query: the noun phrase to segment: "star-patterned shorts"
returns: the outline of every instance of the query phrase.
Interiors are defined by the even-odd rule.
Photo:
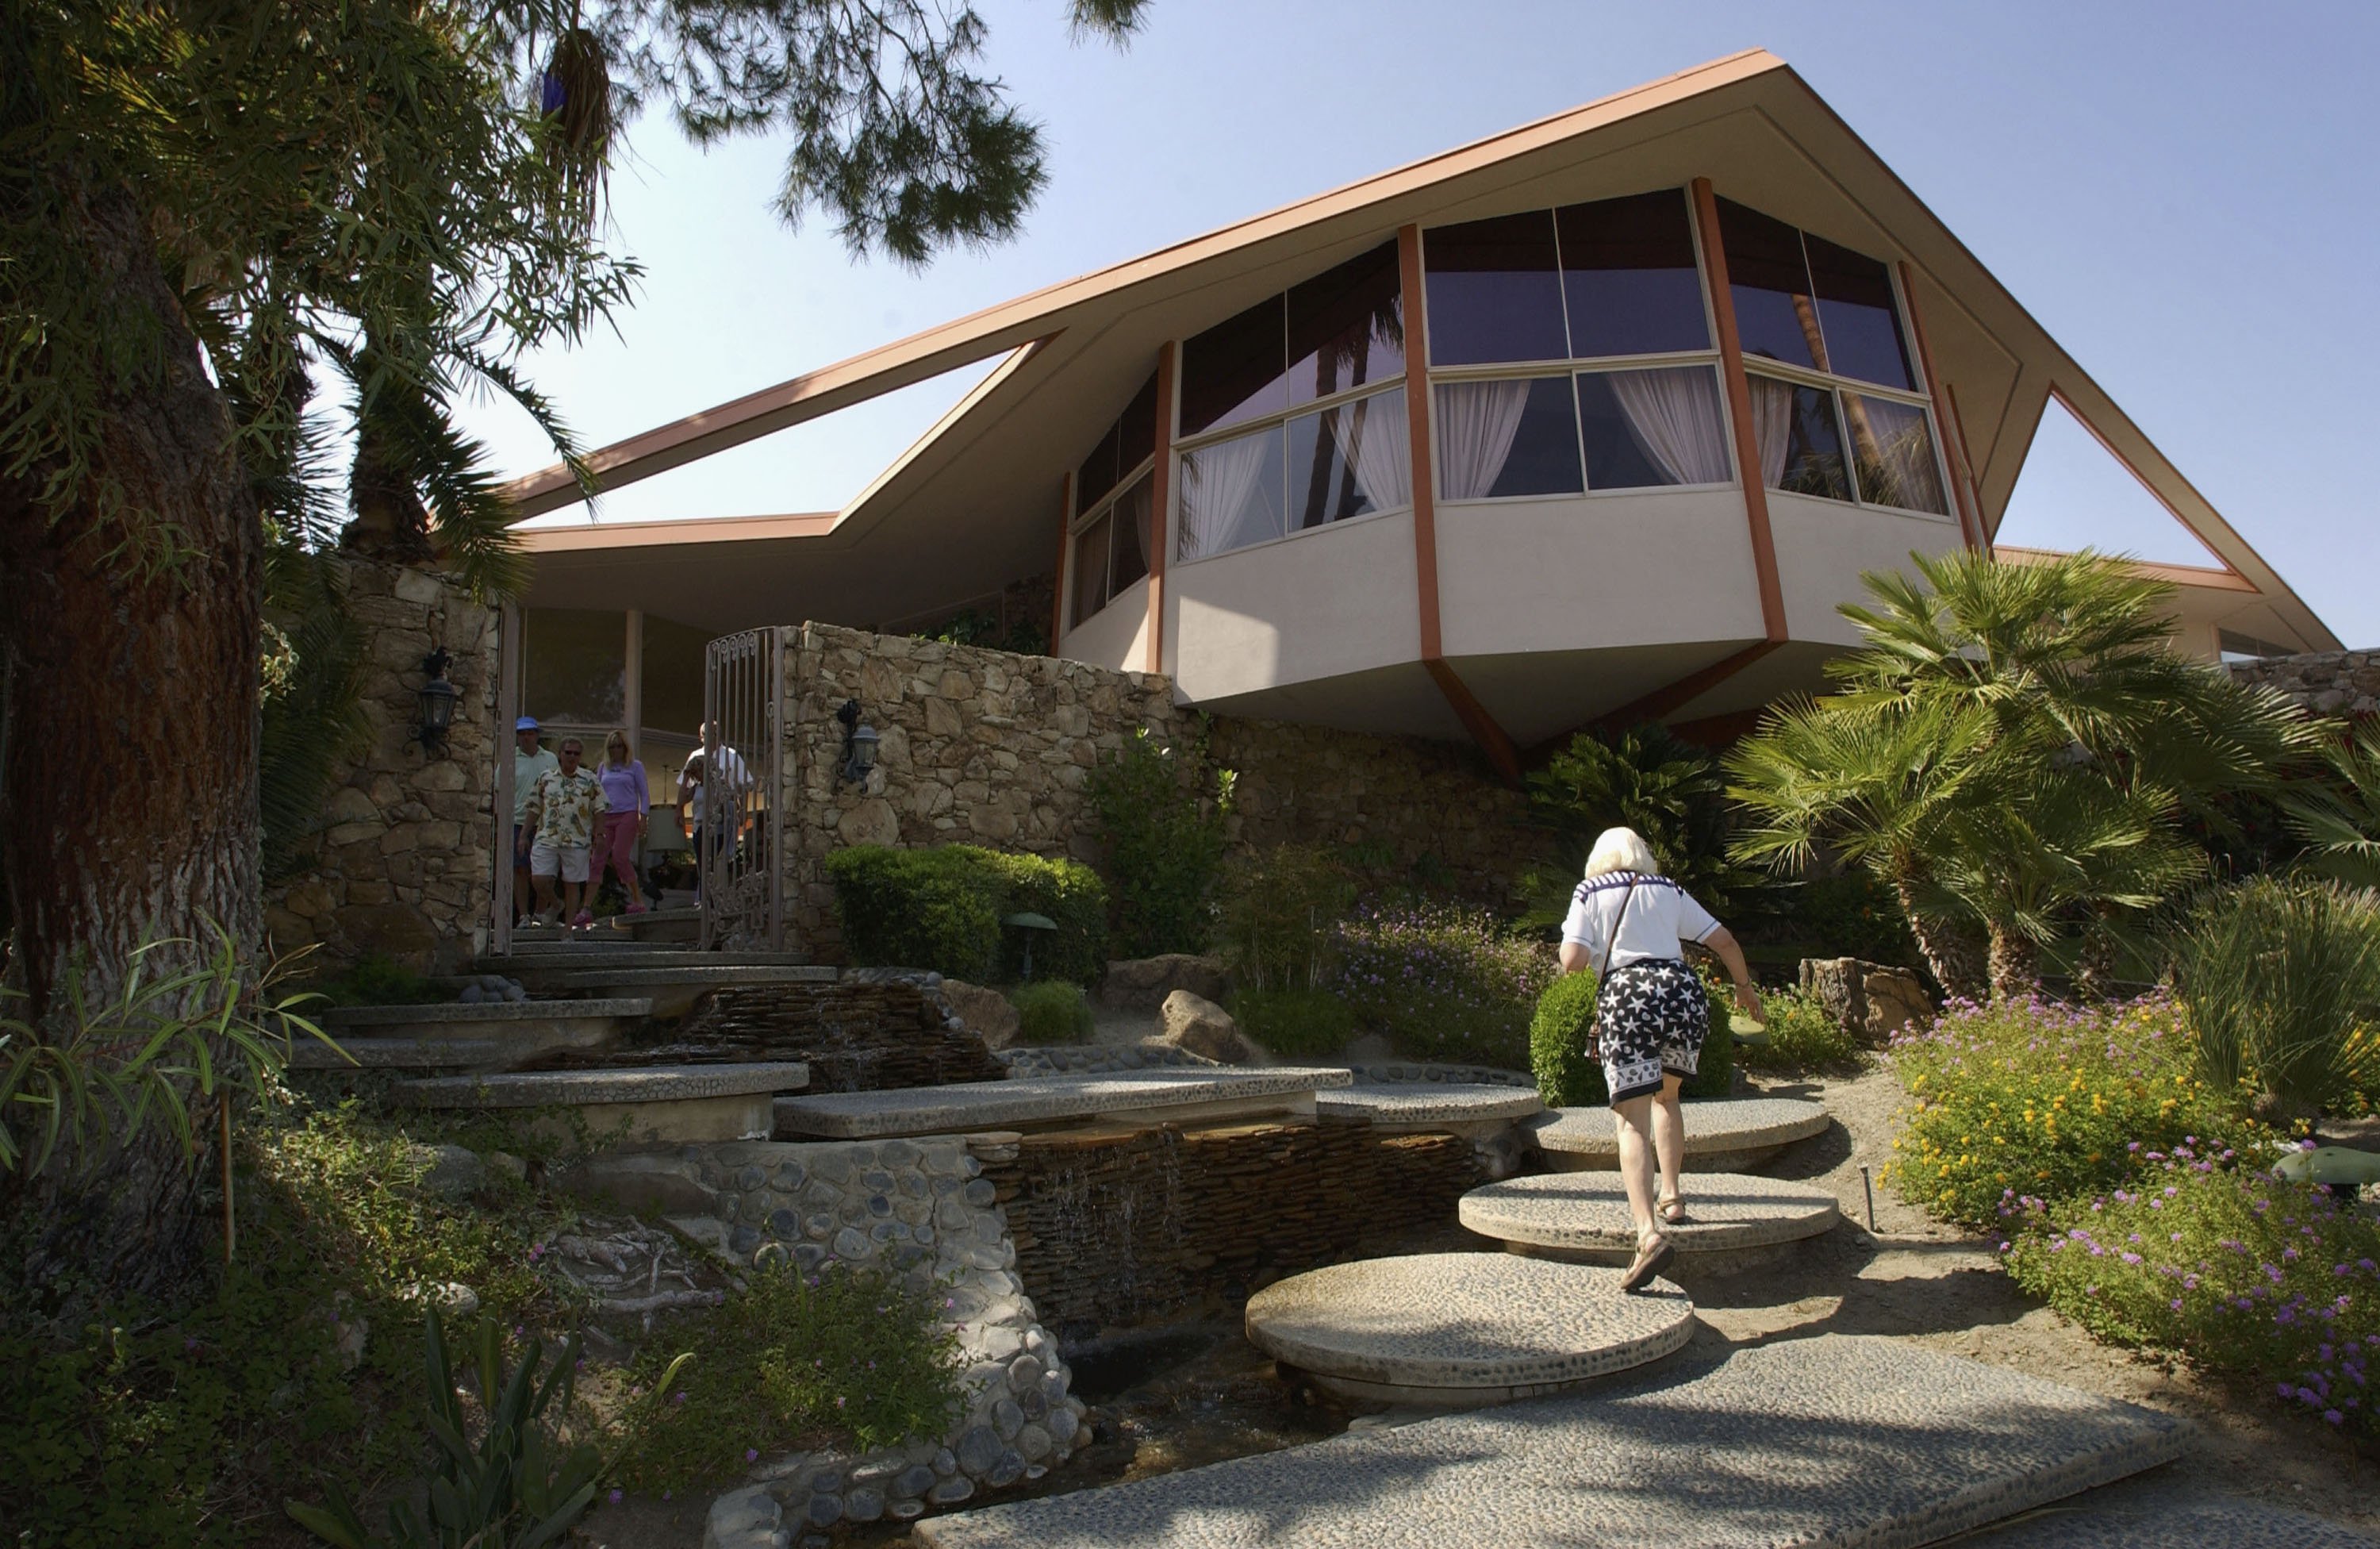
[[[1708,1005],[1702,983],[1695,972],[1679,959],[1646,959],[1612,970],[1603,981],[1597,996],[1597,1043],[1612,1104],[1660,1092],[1665,1073],[1690,1078],[1697,1069],[1700,1051],[1709,1028]]]

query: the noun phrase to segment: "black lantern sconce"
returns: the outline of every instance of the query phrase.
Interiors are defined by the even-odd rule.
[[[870,771],[875,767],[880,737],[875,729],[860,722],[860,709],[857,700],[846,700],[835,715],[844,729],[844,759],[839,774],[840,778],[865,787]]]
[[[443,645],[435,648],[422,659],[421,669],[428,677],[418,692],[419,725],[416,738],[423,748],[427,757],[447,757],[447,743],[458,696],[456,689],[445,677],[452,656]]]

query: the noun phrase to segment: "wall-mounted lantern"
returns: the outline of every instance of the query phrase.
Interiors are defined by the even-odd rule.
[[[844,729],[844,757],[839,778],[865,787],[870,771],[875,767],[880,737],[873,728],[860,722],[860,709],[857,700],[845,701],[835,715]]]
[[[453,658],[442,644],[422,658],[421,668],[427,677],[418,693],[419,723],[417,738],[428,756],[447,757],[447,741],[459,695],[445,675]]]

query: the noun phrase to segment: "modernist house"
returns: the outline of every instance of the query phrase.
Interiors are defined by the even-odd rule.
[[[804,619],[905,629],[965,608],[1036,615],[1056,655],[1171,675],[1184,701],[1242,714],[1475,742],[1508,771],[1529,748],[1600,720],[1652,718],[1723,736],[1783,692],[1819,686],[1821,663],[1856,638],[1835,606],[1859,595],[1859,572],[1993,539],[2046,405],[2061,401],[2219,562],[2153,568],[2181,585],[2180,643],[2204,656],[2338,649],[2332,633],[1901,181],[1782,61],[1757,50],[1724,59],[999,306],[604,448],[589,459],[606,486],[639,479],[970,362],[1000,358],[984,381],[841,512],[531,530],[525,703],[551,719],[639,725],[657,756],[691,744],[707,638]],[[558,468],[513,487],[531,516],[579,498]]]

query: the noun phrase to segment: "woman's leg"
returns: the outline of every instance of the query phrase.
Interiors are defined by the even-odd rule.
[[[1674,1200],[1680,1197],[1684,1140],[1680,1097],[1682,1079],[1679,1075],[1665,1073],[1661,1092],[1645,1100],[1649,1104],[1652,1144],[1657,1160],[1658,1183],[1657,1200]]]
[[[1652,1129],[1655,1097],[1649,1094],[1627,1099],[1614,1105],[1619,1169],[1629,1201],[1632,1219],[1640,1240],[1658,1228],[1655,1208],[1655,1134]]]

